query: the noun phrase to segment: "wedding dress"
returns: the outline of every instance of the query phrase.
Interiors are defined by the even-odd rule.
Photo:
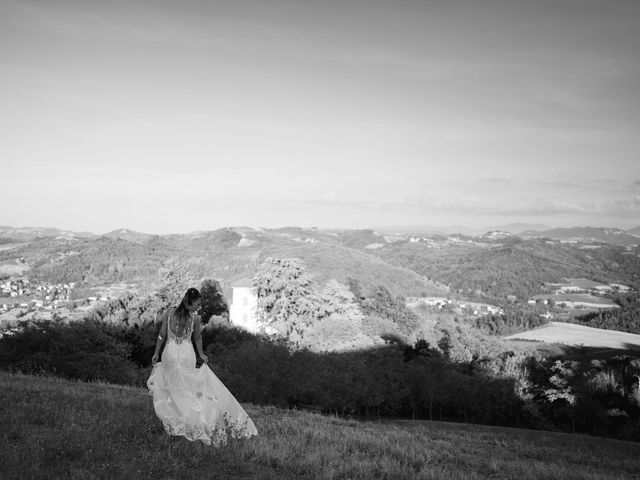
[[[193,329],[193,318],[189,318],[181,331],[176,319],[170,314],[167,323],[167,340],[160,362],[156,363],[147,382],[147,386],[152,396],[155,412],[163,424],[166,432],[171,435],[183,436],[192,441],[199,440],[208,445],[220,446],[226,444],[229,437],[236,438],[247,438],[258,434],[255,425],[234,397],[206,364],[196,369],[196,356],[191,341]]]

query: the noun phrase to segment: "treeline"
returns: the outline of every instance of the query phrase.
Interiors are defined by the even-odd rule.
[[[234,329],[208,326],[203,331],[203,341],[212,369],[240,401],[317,410],[347,415],[405,417],[581,432],[640,441],[640,413],[637,376],[640,372],[640,358],[628,356],[586,363],[541,358],[511,351],[494,356],[478,356],[462,361],[454,361],[455,338],[446,334],[435,346],[424,340],[410,346],[396,343],[372,349],[342,353],[315,353],[308,350],[291,350],[287,345]],[[66,325],[49,322],[24,325],[17,331],[0,339],[0,369],[27,373],[50,374],[87,381],[97,380],[144,386],[151,369],[150,360],[159,326],[152,324],[131,327],[110,325],[92,319]]]
[[[548,319],[542,316],[547,311],[537,306],[530,306],[526,304],[505,305],[503,314],[494,314],[476,318],[474,324],[476,328],[489,335],[497,335],[502,336],[525,331],[548,324]]]
[[[621,308],[602,310],[596,312],[591,312],[587,314],[572,318],[571,322],[591,327],[640,334],[640,295],[636,292],[628,294],[619,294],[609,295],[608,297],[614,300]]]

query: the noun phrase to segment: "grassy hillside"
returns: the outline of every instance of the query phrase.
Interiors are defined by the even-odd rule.
[[[49,378],[0,373],[0,423],[4,426],[0,433],[0,468],[4,479],[58,478],[141,478],[290,479],[364,479],[381,478],[404,479],[521,479],[565,478],[592,480],[632,479],[640,476],[640,444],[577,435],[433,422],[364,422],[272,407],[245,406],[260,432],[258,437],[216,449],[165,434],[153,411],[151,399],[145,390],[111,385],[78,383]]]
[[[515,339],[539,341],[549,343],[556,343],[575,346],[579,346],[605,348],[627,350],[640,350],[640,335],[612,330],[607,330],[589,327],[581,325],[559,322],[550,322],[549,324],[524,332],[518,333],[504,338]]]

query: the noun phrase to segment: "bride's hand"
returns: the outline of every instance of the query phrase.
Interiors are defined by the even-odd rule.
[[[203,354],[200,355],[200,359],[205,363],[209,362],[208,361],[208,356],[203,353]]]
[[[158,361],[158,355],[156,354],[154,354],[152,358],[152,365],[154,365],[155,366]]]

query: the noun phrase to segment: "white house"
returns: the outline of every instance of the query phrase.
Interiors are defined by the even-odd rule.
[[[233,291],[232,296],[232,303],[229,310],[230,316],[230,322],[234,325],[241,327],[250,332],[255,333],[259,331],[257,311],[257,295],[256,288],[252,286],[251,280],[246,279],[241,279],[232,286]]]

